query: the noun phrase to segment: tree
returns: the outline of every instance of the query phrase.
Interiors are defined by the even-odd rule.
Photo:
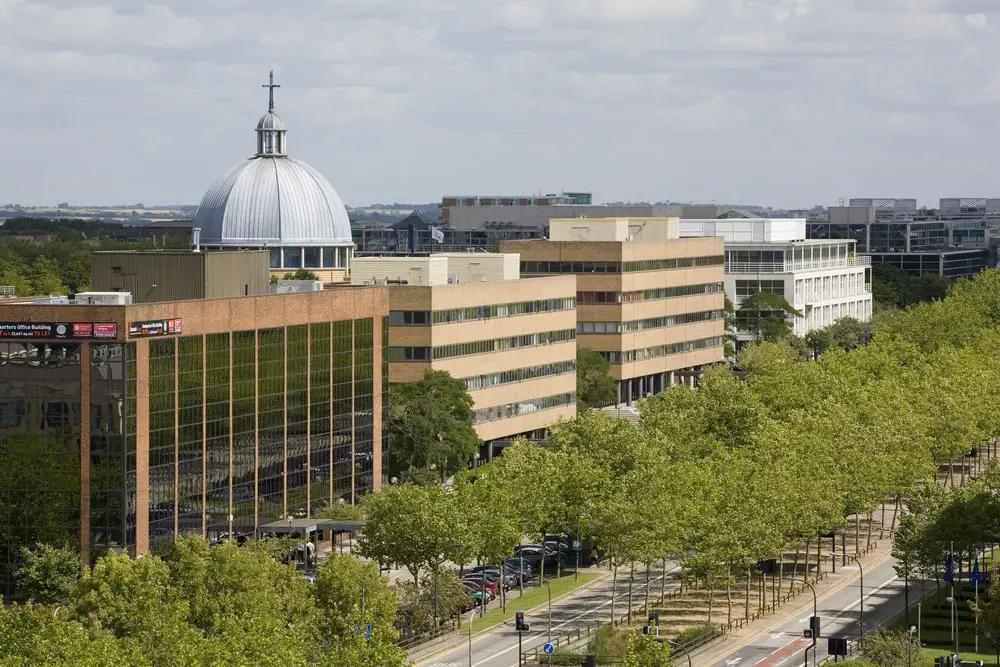
[[[670,659],[671,652],[668,642],[658,642],[655,636],[643,634],[639,632],[632,632],[629,637],[628,646],[622,662],[622,667],[671,667],[672,663]]]
[[[390,448],[390,471],[401,476],[415,470],[436,468],[442,482],[451,474],[465,468],[481,443],[473,425],[472,401],[464,382],[443,371],[427,370],[420,381],[393,385],[390,389],[388,413]]]
[[[616,394],[616,382],[609,374],[610,362],[599,353],[593,350],[577,346],[577,403],[580,408],[591,408],[607,406],[614,403]]]
[[[380,575],[376,564],[362,564],[355,556],[339,554],[334,549],[318,570],[314,594],[321,617],[320,624],[321,632],[328,640],[352,635],[356,624],[372,624],[372,636],[392,643],[398,634],[393,625],[396,619],[398,599],[386,580]],[[364,614],[361,610],[362,588],[364,589]]]
[[[803,315],[788,303],[783,296],[769,292],[755,292],[742,300],[736,313],[739,330],[752,333],[757,340],[777,341],[790,335],[792,331],[792,323],[789,319]]]
[[[60,547],[39,543],[32,549],[22,547],[22,565],[14,572],[19,592],[24,598],[39,604],[57,604],[66,602],[81,573],[80,556],[75,550],[67,546]]]
[[[970,606],[975,614],[978,621],[980,632],[989,639],[994,648],[998,663],[1000,665],[1000,576],[993,575],[990,581],[988,596],[980,597],[979,602],[970,602]]]
[[[860,642],[860,651],[863,658],[880,667],[906,667],[911,664],[921,664],[921,647],[915,643],[910,646],[907,632],[884,630],[879,630],[865,635]]]
[[[731,359],[735,357],[736,353],[736,345],[738,338],[738,332],[735,307],[727,295],[724,294],[724,329],[725,333],[724,354],[727,359]]]
[[[307,269],[300,268],[293,272],[286,272],[282,279],[287,280],[316,281],[321,280],[316,273]]]
[[[442,565],[446,561],[460,562],[467,548],[468,542],[464,512],[456,501],[456,496],[438,485],[420,486],[409,484],[392,485],[364,499],[367,521],[358,544],[359,554],[382,563],[397,563],[406,567],[418,585],[420,572],[426,568],[432,572],[436,581]]]

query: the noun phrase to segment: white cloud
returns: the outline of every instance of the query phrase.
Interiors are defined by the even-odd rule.
[[[274,5],[244,0],[160,0],[152,6],[128,0],[0,0],[0,59],[5,65],[0,85],[6,111],[18,122],[17,161],[0,165],[0,182],[24,202],[194,200],[216,175],[251,149],[253,126],[267,99],[260,86],[272,65],[279,76],[278,107],[289,126],[292,151],[326,173],[350,203],[389,199],[432,200],[446,191],[527,191],[557,187],[594,189],[599,199],[736,199],[805,205],[837,199],[853,186],[893,196],[928,197],[974,191],[993,196],[992,169],[974,156],[996,154],[1000,144],[992,119],[1000,88],[994,70],[1000,50],[990,28],[1000,9],[992,0],[313,0]],[[928,162],[954,167],[932,173],[918,167]],[[724,160],[756,168],[729,168]]]

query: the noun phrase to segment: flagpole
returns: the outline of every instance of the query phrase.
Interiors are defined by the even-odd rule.
[[[974,652],[978,654],[978,583],[980,578],[979,563],[979,555],[977,552],[976,557],[975,569],[972,574],[974,580],[975,600],[977,607],[977,613],[975,617],[974,646]]]
[[[953,541],[950,543],[948,561],[949,559],[949,569],[950,597],[954,600],[954,550]],[[951,640],[954,641],[956,631],[955,627],[956,621],[954,609],[956,605],[952,604],[951,613]]]

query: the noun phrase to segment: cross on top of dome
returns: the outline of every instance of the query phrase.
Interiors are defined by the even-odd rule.
[[[273,113],[274,109],[274,89],[282,86],[274,83],[274,73],[272,68],[269,73],[269,83],[261,86],[269,89],[269,102],[268,111]]]
[[[268,112],[260,120],[256,128],[257,138],[257,156],[286,156],[286,129],[282,120],[274,111],[274,89],[282,86],[274,83],[274,73],[272,69],[269,74],[269,83],[262,86],[269,89],[269,99]]]

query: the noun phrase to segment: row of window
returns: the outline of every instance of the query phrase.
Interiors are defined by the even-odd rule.
[[[529,314],[569,310],[573,310],[577,304],[574,298],[556,298],[512,303],[475,306],[463,308],[428,311],[390,311],[389,325],[423,325],[452,323],[510,317]]]
[[[577,334],[613,334],[632,333],[642,331],[683,325],[692,323],[716,320],[721,320],[725,317],[723,311],[718,310],[700,312],[621,322],[610,321],[606,322],[590,322],[582,321],[577,324]]]
[[[446,345],[434,347],[389,347],[388,352],[389,360],[394,362],[413,361],[429,361],[482,354],[550,344],[574,340],[576,332],[573,328],[496,339]]]
[[[554,363],[475,376],[464,379],[467,390],[472,391],[507,384],[568,373],[576,371],[576,360],[568,360]]]
[[[797,303],[804,302],[808,303],[821,300],[834,299],[867,295],[869,290],[864,274],[860,272],[850,274],[818,277],[795,280],[795,299]]]
[[[474,410],[474,419],[476,423],[490,422],[572,404],[576,402],[576,394],[573,392],[541,398]]]
[[[676,287],[661,288],[624,292],[577,292],[577,304],[609,304],[632,303],[665,299],[684,296],[719,293],[724,291],[724,283],[712,283],[680,286]]]
[[[785,293],[785,284],[783,280],[735,280],[735,295],[738,300],[759,292],[772,293],[783,297]]]
[[[346,247],[284,247],[284,248],[270,248],[270,268],[275,269],[287,268],[292,269],[346,268],[349,264],[350,248]]]
[[[612,364],[626,364],[682,353],[722,346],[724,340],[721,336],[698,340],[658,346],[621,352],[599,352]]]
[[[724,264],[724,256],[718,256],[687,257],[668,259],[643,260],[620,262],[611,262],[577,261],[573,262],[547,261],[521,261],[521,274],[576,274],[593,273],[613,274],[680,269],[711,266],[720,266]]]

